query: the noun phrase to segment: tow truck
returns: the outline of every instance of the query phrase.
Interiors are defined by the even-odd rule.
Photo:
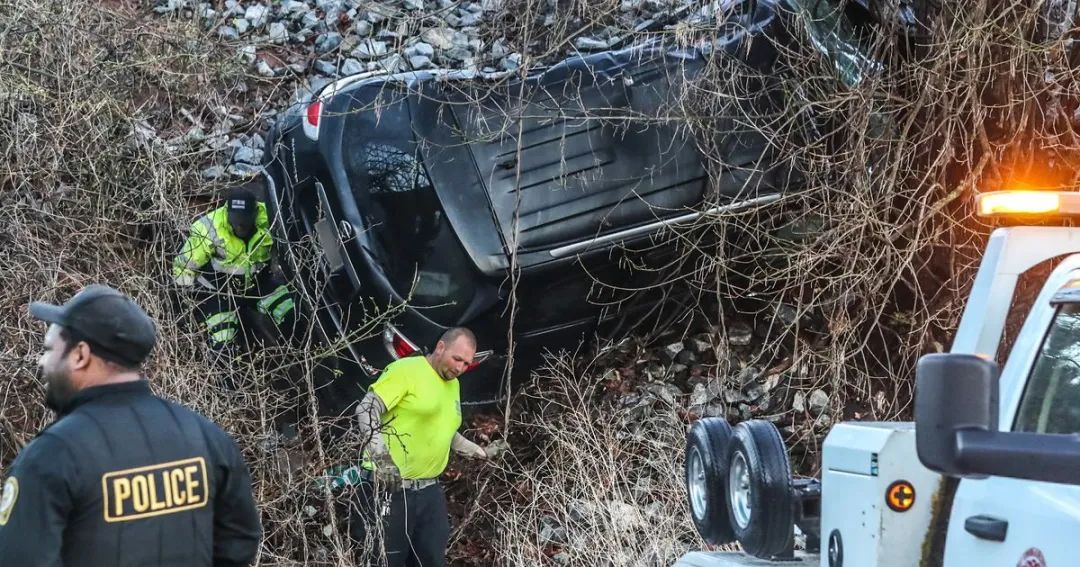
[[[914,422],[841,422],[831,429],[823,444],[821,479],[794,479],[784,441],[774,424],[759,419],[731,426],[722,418],[699,419],[688,432],[684,472],[692,521],[706,543],[717,547],[737,543],[742,551],[696,551],[677,560],[676,567],[816,565],[823,567],[890,567],[930,565],[949,567],[1054,567],[1080,565],[1080,513],[1080,322],[1080,227],[1044,226],[1048,217],[1080,217],[1080,193],[1047,191],[994,191],[976,195],[976,211],[981,217],[1010,219],[1022,225],[994,229],[989,239],[949,352],[923,355],[916,366]],[[1051,259],[1059,264],[1046,277],[1001,369],[995,361],[1020,276]]]

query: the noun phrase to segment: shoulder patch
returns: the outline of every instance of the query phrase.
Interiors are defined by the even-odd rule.
[[[16,477],[9,477],[5,482],[3,488],[2,495],[0,495],[0,526],[6,525],[17,500],[19,491],[19,485]]]

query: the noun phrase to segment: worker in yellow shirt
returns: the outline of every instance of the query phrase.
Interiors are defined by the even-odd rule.
[[[458,433],[462,421],[458,378],[471,364],[476,351],[476,338],[470,330],[458,327],[445,332],[430,355],[407,357],[390,363],[357,408],[359,427],[368,459],[350,516],[350,531],[366,560],[378,565],[438,567],[445,564],[445,554],[450,528],[445,495],[438,479],[448,464],[450,450],[469,457],[486,459],[490,456],[486,450]]]

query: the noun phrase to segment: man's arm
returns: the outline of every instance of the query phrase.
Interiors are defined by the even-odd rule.
[[[218,467],[220,478],[214,503],[213,559],[215,567],[234,567],[247,566],[255,562],[262,535],[259,513],[252,496],[252,485],[248,469],[236,444],[222,432],[226,440],[225,457]]]
[[[209,262],[212,254],[212,242],[204,216],[194,223],[190,230],[190,234],[173,263],[173,278],[177,285],[186,286],[193,286],[199,270]]]
[[[487,453],[484,448],[469,440],[457,431],[451,441],[451,447],[456,453],[473,458],[487,458]]]
[[[16,459],[3,483],[0,499],[0,557],[3,564],[32,566],[39,565],[59,565],[64,531],[68,517],[73,508],[72,484],[75,471],[70,454],[60,441],[49,436],[41,436],[30,443]]]
[[[370,390],[357,406],[356,413],[361,444],[367,448],[373,458],[377,454],[388,454],[388,450],[381,434],[381,419],[386,410],[386,406],[378,395]]]

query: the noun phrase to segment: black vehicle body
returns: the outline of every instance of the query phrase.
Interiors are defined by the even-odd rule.
[[[350,353],[370,375],[350,378],[362,392],[374,371],[410,349],[430,350],[446,327],[464,324],[477,334],[484,361],[461,378],[464,404],[499,399],[511,328],[516,370],[530,369],[544,349],[575,348],[584,339],[626,330],[622,323],[658,314],[654,296],[639,294],[631,304],[599,292],[595,280],[624,283],[627,288],[646,286],[669,274],[621,268],[630,253],[634,261],[662,263],[673,247],[653,246],[646,255],[624,252],[620,244],[647,241],[666,226],[691,220],[712,209],[738,208],[768,202],[801,184],[793,164],[773,160],[770,140],[735,120],[711,145],[720,149],[725,167],[708,170],[698,144],[678,122],[661,117],[688,83],[718,56],[758,69],[759,83],[746,87],[756,112],[768,113],[784,104],[780,91],[769,79],[779,46],[789,42],[794,10],[759,0],[750,12],[734,15],[720,38],[692,48],[650,44],[571,58],[525,77],[484,77],[465,71],[428,71],[345,79],[285,113],[271,131],[267,164],[280,234],[290,242],[313,241],[321,251],[323,316],[336,335],[358,332],[373,315],[404,304],[381,336],[351,344]],[[313,280],[314,274],[295,274],[304,286]]]

